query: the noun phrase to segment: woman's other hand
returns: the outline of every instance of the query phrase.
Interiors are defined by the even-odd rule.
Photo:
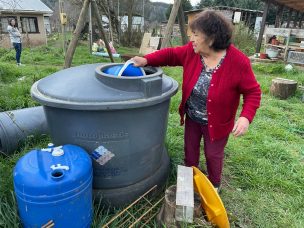
[[[134,66],[137,67],[145,67],[143,66],[147,65],[147,59],[143,57],[136,56],[131,59],[134,61]]]
[[[240,117],[236,122],[233,128],[232,133],[235,137],[238,137],[243,135],[248,131],[249,125],[249,121],[248,119],[244,117]]]

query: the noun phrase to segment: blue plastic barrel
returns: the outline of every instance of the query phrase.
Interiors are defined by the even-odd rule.
[[[66,145],[57,147],[51,146],[44,149],[31,151],[22,157],[17,163],[14,169],[14,187],[17,200],[19,215],[24,227],[40,227],[46,224],[54,223],[54,227],[69,227],[78,228],[90,227],[92,216],[92,165],[90,157],[85,150],[77,146],[71,145]]]

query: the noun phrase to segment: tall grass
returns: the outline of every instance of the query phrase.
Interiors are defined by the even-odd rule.
[[[234,26],[234,27],[232,40],[233,44],[248,56],[253,55],[255,52],[256,39],[254,35],[252,30],[251,30],[246,26],[242,23],[240,23]]]

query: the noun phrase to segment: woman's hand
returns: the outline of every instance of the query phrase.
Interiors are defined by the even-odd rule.
[[[240,117],[236,122],[233,128],[232,133],[235,137],[238,137],[243,135],[248,131],[249,125],[249,121],[248,119],[244,117]]]
[[[131,59],[134,61],[134,66],[137,67],[145,67],[143,66],[147,65],[147,59],[142,57],[136,56]]]

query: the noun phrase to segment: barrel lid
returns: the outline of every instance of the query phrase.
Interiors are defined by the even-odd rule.
[[[16,195],[35,199],[45,197],[44,200],[53,196],[59,196],[64,194],[66,196],[74,192],[75,195],[84,185],[88,185],[92,178],[92,165],[90,157],[84,149],[74,145],[63,145],[65,146],[51,147],[43,149],[39,149],[31,151],[19,159],[14,169],[14,184]]]
[[[151,105],[159,103],[171,97],[177,92],[178,86],[177,82],[168,76],[165,76],[160,68],[149,68],[149,74],[145,76],[129,77],[119,77],[107,74],[107,68],[123,64],[88,64],[62,70],[40,80],[35,83],[31,89],[31,94],[34,99],[44,105],[62,108],[84,110],[94,110],[131,108]]]

